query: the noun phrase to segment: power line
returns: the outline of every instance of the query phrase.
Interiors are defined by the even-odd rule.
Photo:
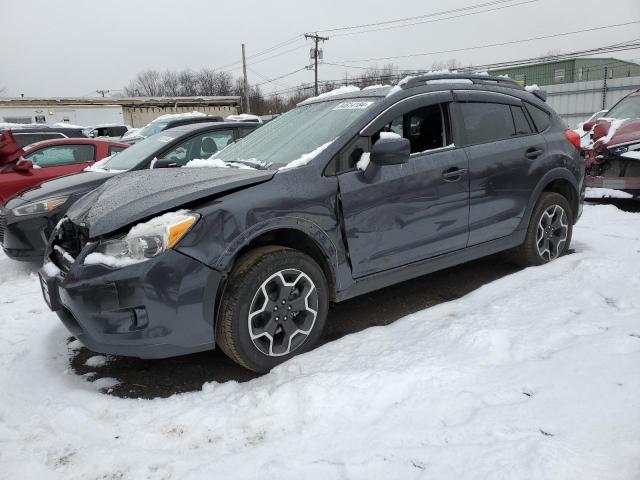
[[[603,26],[595,27],[567,32],[545,35],[510,41],[464,47],[453,49],[426,52],[383,57],[376,57],[364,59],[344,60],[345,63],[354,63],[374,61],[393,60],[405,58],[409,58],[459,52],[510,45],[540,40],[567,36],[601,30],[610,28],[614,28],[636,24],[640,23],[640,19],[627,22]]]
[[[386,25],[411,21],[415,21],[416,19],[433,17],[477,9],[498,4],[510,3],[516,0],[495,0],[486,3],[454,9],[435,12],[421,15],[390,20],[358,25],[339,27],[328,29],[321,29],[317,31],[325,33],[364,28],[376,26]]]
[[[452,15],[447,17],[424,20],[421,21],[372,29],[334,34],[333,37],[338,37],[363,34],[372,32],[383,31],[400,28],[404,28],[417,25],[439,22],[454,19],[476,15],[519,6],[537,2],[540,0],[526,0],[513,4],[505,5],[478,11],[473,11],[456,15]]]

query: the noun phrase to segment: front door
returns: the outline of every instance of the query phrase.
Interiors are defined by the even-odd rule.
[[[395,111],[395,115],[384,119],[381,130],[370,135],[368,144],[373,144],[382,135],[399,134],[409,139],[411,144],[411,158],[407,164],[383,166],[377,176],[371,180],[366,180],[363,172],[356,168],[338,174],[339,190],[345,232],[354,278],[404,265],[465,247],[468,239],[468,191],[467,158],[464,151],[454,145],[450,125],[449,102],[433,96],[425,96],[420,102],[406,102],[408,111]]]

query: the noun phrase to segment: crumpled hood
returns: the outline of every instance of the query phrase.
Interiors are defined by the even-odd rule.
[[[174,169],[158,169],[129,172],[117,176],[77,201],[68,212],[69,218],[75,223],[89,228],[89,234],[92,238],[112,232],[138,221],[226,191],[259,183],[271,179],[276,172],[271,171],[229,168],[176,168]]]
[[[620,121],[604,118],[606,119],[599,119],[594,126],[592,132],[592,139],[594,143],[594,148],[599,152],[610,146],[621,145],[636,142],[640,142],[640,119],[629,119]]]

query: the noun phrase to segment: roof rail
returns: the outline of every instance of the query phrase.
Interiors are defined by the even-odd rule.
[[[453,84],[457,80],[468,80],[474,84],[495,85],[522,90],[524,89],[519,83],[512,79],[507,77],[499,77],[487,75],[473,74],[459,74],[455,73],[439,74],[430,74],[419,75],[411,78],[406,82],[400,85],[403,89],[425,84],[427,82],[435,80],[436,81],[443,81],[451,80]]]

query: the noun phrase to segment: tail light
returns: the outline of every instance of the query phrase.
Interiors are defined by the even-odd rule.
[[[567,140],[580,152],[581,150],[581,138],[579,134],[572,130],[568,129],[564,131],[564,134]]]

